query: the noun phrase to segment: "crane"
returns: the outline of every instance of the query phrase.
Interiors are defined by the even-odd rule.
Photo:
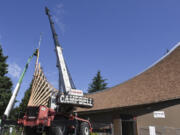
[[[57,60],[57,66],[59,70],[59,89],[62,90],[63,90],[63,95],[62,93],[59,97],[59,103],[66,103],[73,104],[73,106],[77,106],[92,107],[92,100],[91,98],[87,98],[83,97],[83,91],[81,90],[75,89],[75,88],[74,84],[72,80],[63,56],[63,51],[61,46],[58,40],[58,36],[55,30],[53,21],[52,20],[51,16],[47,7],[45,7],[45,10],[46,14],[48,17],[50,24],[51,29],[54,42],[56,52]],[[83,102],[83,104],[81,99],[81,101],[79,100],[80,98],[87,102]]]
[[[79,118],[75,112],[73,111],[78,107],[89,108],[93,107],[93,99],[85,96],[82,90],[80,90],[76,89],[66,64],[63,54],[63,50],[58,40],[58,36],[56,33],[53,21],[52,20],[49,9],[45,6],[45,12],[48,17],[50,24],[51,29],[54,42],[57,59],[57,66],[59,73],[59,91],[52,94],[50,97],[48,106],[41,105],[35,106],[29,106],[25,115],[22,119],[18,120],[18,123],[24,126],[26,135],[33,135],[31,134],[39,135],[44,133],[42,132],[46,132],[46,134],[51,135],[90,135],[91,130],[92,132],[92,127],[90,121],[86,119]],[[37,112],[33,111],[36,110]]]

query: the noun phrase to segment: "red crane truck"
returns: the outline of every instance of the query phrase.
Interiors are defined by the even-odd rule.
[[[58,37],[55,31],[54,24],[51,18],[51,16],[49,12],[49,10],[46,6],[45,10],[46,14],[47,15],[49,20],[52,33],[56,52],[57,60],[57,65],[59,72],[59,88],[59,92],[52,95],[49,101],[49,105],[48,107],[44,106],[36,106],[38,107],[30,106],[28,107],[26,112],[23,118],[18,120],[18,124],[19,124],[23,125],[24,129],[24,133],[27,135],[40,135],[46,133],[44,134],[51,135],[89,135],[92,130],[92,128],[91,124],[88,120],[77,117],[77,115],[74,111],[76,107],[83,107],[88,108],[93,107],[93,99],[91,98],[85,97],[82,90],[77,90],[75,87],[68,70],[63,56],[62,48],[58,41]]]

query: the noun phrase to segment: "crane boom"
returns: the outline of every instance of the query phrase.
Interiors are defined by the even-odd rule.
[[[51,102],[51,105],[57,107],[58,105],[56,104],[68,104],[71,106],[67,106],[64,108],[69,108],[66,110],[73,110],[74,107],[77,106],[82,107],[86,107],[88,108],[93,106],[93,99],[86,97],[83,95],[83,91],[82,90],[78,90],[73,87],[74,86],[71,78],[66,65],[63,55],[62,48],[59,43],[57,35],[55,31],[54,23],[53,22],[50,15],[49,10],[46,6],[45,9],[46,15],[47,15],[49,20],[52,33],[54,41],[57,58],[57,63],[59,71],[59,87],[60,85],[59,89],[61,89],[62,88],[64,93],[60,93],[57,97],[57,103],[55,103]],[[51,96],[52,100],[54,98],[56,98],[56,96]],[[65,109],[60,109],[63,110]],[[70,107],[71,109],[69,109]]]
[[[68,72],[65,61],[63,55],[62,48],[59,43],[58,38],[58,37],[55,30],[53,21],[52,21],[50,13],[49,15],[49,10],[46,6],[45,11],[46,9],[46,13],[48,16],[51,28],[54,41],[55,48],[56,52],[57,60],[57,65],[59,69],[59,75],[60,73],[59,82],[60,80],[59,84],[63,85],[58,87],[61,87],[58,89],[63,89],[65,94],[66,93],[67,93],[71,91],[72,87],[72,86]]]
[[[8,118],[13,106],[15,102],[16,97],[18,93],[23,79],[26,72],[28,68],[28,66],[30,62],[34,55],[36,55],[37,49],[35,53],[33,53],[33,55],[29,57],[24,69],[19,79],[18,83],[17,83],[12,95],[9,102],[7,107],[6,108],[5,112],[4,113],[4,117],[7,118]]]

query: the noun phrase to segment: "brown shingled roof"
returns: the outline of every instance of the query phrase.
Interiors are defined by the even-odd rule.
[[[166,57],[164,57],[158,62],[144,72],[129,80],[123,83],[116,86],[103,91],[94,93],[88,95],[86,96],[90,97],[94,99],[94,107],[90,109],[84,109],[78,108],[78,112],[88,111],[103,110],[131,106],[145,104],[152,103],[169,100],[169,99],[173,99],[180,98],[180,47],[178,44],[173,50],[169,52]]]

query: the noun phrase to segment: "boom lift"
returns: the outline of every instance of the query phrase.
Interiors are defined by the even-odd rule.
[[[78,107],[90,108],[93,107],[93,99],[91,98],[85,97],[82,90],[77,90],[75,87],[68,70],[64,59],[61,45],[59,44],[58,37],[55,31],[54,24],[51,18],[51,16],[49,12],[49,10],[46,6],[45,10],[46,14],[47,15],[49,20],[52,33],[56,52],[57,60],[57,65],[59,72],[59,92],[52,95],[51,94],[50,102],[48,107],[40,105],[41,106],[35,107],[28,107],[26,113],[24,117],[17,122],[25,127],[25,134],[28,135],[36,134],[37,135],[43,134],[43,132],[46,132],[46,134],[51,135],[89,135],[92,130],[91,124],[90,124],[89,120],[82,119],[78,117],[76,113],[73,113],[77,106]],[[36,115],[33,115],[33,120],[31,114],[27,112],[29,111],[34,111],[32,110],[37,110]]]
[[[4,125],[15,124],[16,126],[16,122],[8,119],[13,107],[18,93],[20,89],[20,87],[22,83],[22,81],[27,70],[30,62],[34,56],[37,56],[39,49],[35,49],[37,50],[29,57],[22,73],[19,79],[17,84],[16,85],[15,89],[13,91],[12,95],[8,104],[2,117],[2,120],[0,124],[0,135],[4,132],[3,131]]]
[[[6,108],[5,112],[4,113],[4,117],[3,115],[4,119],[8,118],[13,106],[15,102],[16,97],[19,91],[22,81],[27,70],[30,62],[32,60],[33,56],[36,56],[37,54],[38,49],[32,54],[34,55],[30,56],[28,60],[22,73],[17,84],[16,85],[16,86],[11,97],[7,107]]]

